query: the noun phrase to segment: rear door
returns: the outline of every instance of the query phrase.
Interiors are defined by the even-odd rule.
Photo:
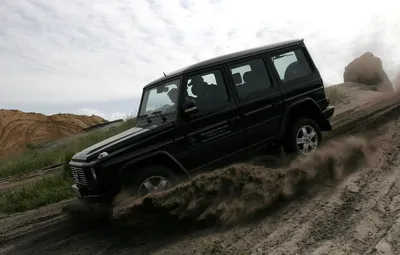
[[[228,86],[226,73],[221,66],[216,66],[185,75],[184,82],[186,86],[187,95],[193,98],[199,111],[195,114],[191,115],[191,120],[184,123],[184,131],[187,137],[190,156],[189,168],[193,170],[226,157],[242,149],[245,145],[245,132],[238,105],[233,96],[231,88]]]
[[[248,146],[260,144],[272,141],[277,137],[281,122],[283,118],[284,110],[283,102],[281,96],[280,90],[271,78],[270,71],[263,57],[259,55],[235,61],[227,65],[231,79],[237,92],[239,102],[244,115],[244,121],[247,128],[246,141]]]

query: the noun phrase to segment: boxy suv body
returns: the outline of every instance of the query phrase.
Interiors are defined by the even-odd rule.
[[[210,169],[218,163],[228,159],[234,159],[243,153],[255,151],[275,145],[281,145],[287,153],[298,153],[307,154],[315,150],[322,142],[322,132],[331,130],[329,119],[334,114],[334,107],[330,106],[324,90],[323,81],[302,39],[282,42],[242,51],[207,60],[168,74],[144,87],[135,127],[83,150],[75,155],[69,163],[75,183],[73,187],[79,198],[90,203],[109,203],[123,188],[138,196],[167,189],[176,184],[191,177],[197,170]]]

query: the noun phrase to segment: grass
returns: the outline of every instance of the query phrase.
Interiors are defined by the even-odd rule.
[[[79,151],[94,144],[126,130],[135,126],[137,120],[131,117],[118,126],[110,129],[93,131],[76,138],[66,139],[66,141],[61,143],[57,143],[49,147],[43,144],[35,145],[30,145],[25,153],[4,159],[0,160],[0,178],[30,172],[40,168],[59,163],[64,163],[63,169],[53,175],[44,177],[43,179],[16,188],[8,189],[0,193],[0,213],[16,213],[38,208],[47,205],[56,203],[74,196],[71,191],[70,187],[73,183],[69,169],[68,163],[74,154]]]
[[[70,187],[72,184],[72,178],[68,178],[64,173],[60,171],[54,175],[45,177],[39,181],[25,185],[24,186],[8,190],[0,193],[0,213],[11,213],[22,212],[28,210],[35,209],[39,207],[59,202],[73,196]]]
[[[67,141],[50,147],[42,146],[29,146],[28,150],[24,153],[8,157],[0,160],[0,179],[18,174],[23,174],[51,165],[61,163],[65,163],[66,158],[92,145],[119,133],[135,126],[137,120],[133,117],[129,117],[125,121],[118,126],[105,130],[96,130],[83,135],[77,139],[67,139]]]

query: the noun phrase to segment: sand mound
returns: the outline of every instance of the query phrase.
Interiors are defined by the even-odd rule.
[[[342,113],[347,112],[356,108],[362,107],[368,102],[372,101],[376,98],[382,97],[384,95],[392,95],[392,93],[383,92],[371,90],[371,86],[356,83],[348,82],[343,83],[326,87],[326,96],[331,100],[331,104],[335,106],[335,116],[336,116]]]
[[[377,90],[384,91],[393,91],[392,85],[385,71],[384,71],[381,59],[375,56],[371,52],[367,52],[355,59],[346,66],[343,77],[345,82],[350,82],[368,85],[373,85],[377,86]]]
[[[45,141],[52,141],[70,135],[82,132],[84,128],[97,124],[105,122],[105,120],[96,116],[90,116],[67,114],[59,114],[48,116],[36,113],[27,113],[16,110],[0,110],[0,156],[8,155],[26,149],[28,144],[33,144]]]
[[[116,198],[114,212],[116,218],[126,223],[133,220],[143,219],[149,217],[153,219],[159,216],[174,215],[181,219],[202,220],[218,220],[224,223],[230,223],[247,217],[254,213],[267,208],[282,198],[289,198],[303,189],[319,183],[340,179],[352,172],[357,170],[361,164],[367,162],[369,151],[373,148],[363,138],[350,137],[337,141],[332,141],[328,143],[318,151],[307,157],[300,157],[293,161],[286,169],[273,169],[247,164],[238,164],[209,173],[198,176],[189,182],[178,185],[174,189],[159,194],[146,197],[142,199]]]

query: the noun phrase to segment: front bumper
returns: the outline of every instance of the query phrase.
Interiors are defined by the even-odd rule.
[[[117,193],[118,192],[110,191],[109,192],[102,194],[88,194],[79,189],[78,185],[77,184],[73,184],[71,187],[72,190],[75,195],[78,199],[83,200],[89,203],[107,203],[111,202]]]
[[[325,109],[322,112],[323,115],[325,119],[328,119],[332,117],[334,113],[335,109],[335,107],[331,105],[329,106]]]
[[[82,196],[79,189],[76,184],[73,184],[71,187],[72,191],[75,195],[77,198],[81,199],[82,197]]]

